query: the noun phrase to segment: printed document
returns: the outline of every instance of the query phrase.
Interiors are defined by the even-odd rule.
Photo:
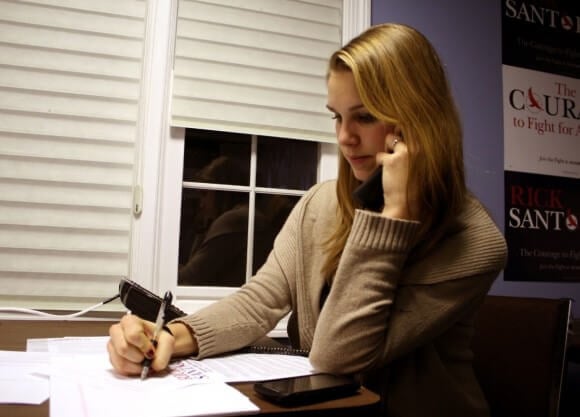
[[[50,379],[50,417],[109,417],[133,415],[157,417],[171,417],[254,414],[259,412],[258,407],[239,391],[225,382],[255,381],[310,374],[314,372],[308,358],[300,356],[254,353],[231,354],[199,361],[190,359],[178,360],[171,363],[167,372],[151,375],[144,380],[134,377],[125,377],[114,372],[106,350],[107,337],[69,337],[65,338],[29,340],[27,346],[31,354],[48,354],[50,366],[42,368],[36,375],[43,374]]]
[[[55,355],[51,357],[50,396],[50,417],[112,417],[119,416],[162,417],[205,416],[236,414],[252,414],[260,412],[258,407],[239,391],[223,382],[200,383],[174,376],[171,372],[157,376],[152,375],[143,381],[138,378],[123,377],[114,372],[106,355],[82,354],[78,355]]]

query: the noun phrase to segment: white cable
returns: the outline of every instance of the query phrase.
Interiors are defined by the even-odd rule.
[[[22,313],[36,315],[44,317],[61,318],[67,319],[68,318],[75,318],[81,316],[106,304],[114,300],[120,296],[118,293],[117,295],[85,309],[75,313],[63,315],[48,313],[41,311],[32,309],[12,307],[0,307],[0,312],[18,313]]]

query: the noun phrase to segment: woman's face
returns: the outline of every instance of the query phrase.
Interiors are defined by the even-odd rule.
[[[327,81],[328,93],[327,107],[333,113],[338,144],[342,154],[350,165],[355,178],[361,181],[366,180],[378,166],[375,157],[376,153],[385,151],[385,141],[388,134],[394,132],[394,127],[378,120],[368,112],[362,103],[355,85],[354,78],[351,71],[332,71]]]

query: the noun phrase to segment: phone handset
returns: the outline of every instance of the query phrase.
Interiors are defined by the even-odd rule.
[[[371,175],[371,176],[357,187],[353,192],[354,199],[365,209],[377,212],[381,211],[384,205],[384,199],[382,183],[382,173],[383,167],[379,166]],[[403,136],[400,128],[396,127],[394,131],[395,136],[402,138]]]
[[[369,178],[359,185],[353,192],[353,196],[355,199],[365,209],[378,212],[383,208],[384,202],[382,182],[382,166],[379,166],[372,174]]]

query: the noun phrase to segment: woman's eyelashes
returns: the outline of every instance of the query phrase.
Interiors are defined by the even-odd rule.
[[[371,124],[376,122],[377,120],[378,119],[371,114],[367,112],[363,113],[358,113],[352,116],[353,119],[357,122],[361,124]],[[336,113],[333,113],[331,116],[332,119],[338,121],[336,122],[341,122],[343,117]]]
[[[356,115],[356,119],[362,124],[369,124],[373,123],[377,121],[377,118],[375,117],[371,114],[367,112],[363,113],[359,113]]]

